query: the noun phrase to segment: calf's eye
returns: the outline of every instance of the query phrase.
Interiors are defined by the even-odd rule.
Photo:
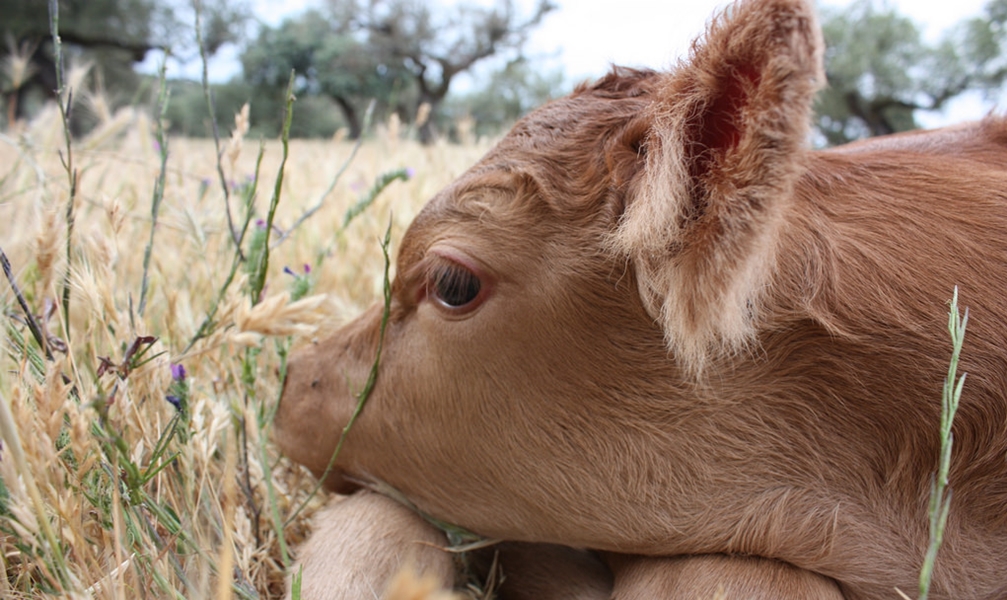
[[[429,291],[440,303],[449,308],[459,308],[467,305],[478,297],[481,287],[481,281],[473,272],[463,266],[456,264],[445,264],[437,267],[432,273]]]

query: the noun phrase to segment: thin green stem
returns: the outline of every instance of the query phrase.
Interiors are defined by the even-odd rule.
[[[407,181],[410,177],[410,169],[399,168],[395,170],[389,171],[382,174],[377,178],[368,192],[361,196],[357,202],[348,209],[344,215],[343,223],[340,228],[340,232],[345,231],[351,222],[373,204],[382,191],[393,182],[397,180]]]
[[[169,95],[166,83],[166,55],[160,66],[159,73],[159,80],[160,84],[158,98],[159,114],[157,122],[157,137],[161,161],[159,174],[154,187],[151,210],[151,226],[149,239],[145,249],[144,255],[140,297],[138,308],[138,314],[142,317],[145,311],[149,281],[149,267],[158,220],[160,207],[164,194],[168,155],[168,141],[164,128]]]
[[[198,329],[183,351],[183,355],[189,352],[198,341],[209,335],[215,324],[214,319],[221,303],[225,297],[227,292],[235,277],[243,259],[240,251],[236,250],[230,270],[222,286],[214,300],[209,311]],[[254,200],[258,182],[261,164],[264,154],[264,145],[260,143],[255,170],[255,180],[252,185],[252,189],[249,191],[245,217],[239,237],[238,248],[244,239],[253,215],[253,211],[251,205]]]
[[[65,141],[66,153],[63,164],[68,176],[69,191],[66,212],[67,229],[66,252],[67,263],[63,281],[62,296],[62,305],[65,328],[64,337],[68,344],[70,340],[69,324],[70,300],[70,282],[72,262],[72,247],[75,217],[74,210],[78,177],[73,165],[72,141],[69,122],[72,103],[72,90],[65,90],[63,58],[61,39],[59,33],[59,0],[49,0],[49,9],[50,31],[54,46],[57,86],[57,103],[60,111]]]
[[[367,380],[363,388],[357,395],[357,402],[351,417],[342,431],[336,446],[324,471],[307,497],[302,503],[288,518],[286,524],[291,523],[303,510],[320,489],[333,468],[340,453],[346,439],[356,420],[361,413],[375,385],[377,380],[386,329],[390,314],[391,297],[389,248],[390,244],[391,221],[390,220],[381,244],[384,259],[383,290],[383,309],[376,352]]]
[[[14,276],[11,265],[8,258],[2,248],[0,248],[0,264],[6,277],[21,308],[25,318],[25,320],[32,335],[39,347],[44,353],[49,361],[53,361],[53,356],[44,335],[18,285]]]
[[[276,496],[276,492],[273,485],[271,472],[264,473],[264,479],[267,487],[268,501],[270,509],[270,517],[277,536],[282,562],[285,568],[289,567],[291,563],[290,556],[285,539],[284,530],[286,524],[283,520],[280,514]],[[261,464],[264,466],[269,464],[268,455],[266,447],[266,435],[259,435],[259,451]]]
[[[269,236],[272,230],[276,211],[281,197],[285,166],[289,155],[289,137],[293,111],[293,104],[296,99],[293,92],[295,80],[295,72],[291,71],[288,86],[286,92],[286,102],[285,117],[281,136],[282,144],[282,156],[265,224],[265,239],[261,251],[258,255],[258,263],[255,267],[250,287],[251,300],[254,305],[258,303],[265,284],[269,258]]]
[[[278,237],[272,245],[273,249],[283,242],[301,225],[323,207],[326,200],[332,192],[340,179],[354,159],[363,142],[364,138],[362,134],[356,141],[352,149],[350,154],[341,166],[333,178],[328,187],[323,193],[316,204],[307,210],[284,232]],[[373,99],[369,104],[364,117],[362,131],[366,132],[369,129],[373,114],[375,103]]]
[[[224,201],[229,233],[240,257],[244,260],[241,248],[241,243],[233,220],[230,203],[230,192],[223,169],[222,160],[223,155],[220,146],[219,128],[215,112],[215,105],[208,79],[208,58],[202,32],[202,0],[191,0],[195,14],[195,28],[202,66],[202,87],[209,114],[216,155],[216,166],[220,184],[224,194]]]
[[[949,313],[948,328],[952,342],[952,354],[947,375],[942,392],[942,407],[940,429],[940,450],[938,470],[931,484],[931,490],[929,512],[929,543],[921,570],[919,584],[919,600],[927,600],[929,594],[936,558],[943,541],[943,536],[949,512],[952,495],[948,482],[953,442],[952,424],[957,411],[967,374],[957,377],[957,369],[962,348],[968,319],[968,308],[961,316],[958,306],[958,290],[957,285],[954,290]]]

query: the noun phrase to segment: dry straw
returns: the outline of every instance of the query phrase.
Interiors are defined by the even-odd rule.
[[[383,143],[352,144],[341,140],[265,142],[258,157],[241,150],[251,124],[247,105],[238,115],[226,149],[213,140],[167,139],[156,134],[159,119],[129,108],[113,111],[85,64],[59,73],[60,103],[0,138],[0,164],[12,165],[0,182],[0,229],[8,284],[0,294],[5,316],[0,384],[0,551],[6,576],[0,582],[0,598],[31,598],[49,595],[98,599],[155,598],[281,598],[288,565],[309,531],[309,518],[325,499],[308,498],[316,480],[280,455],[271,440],[271,423],[291,346],[338,324],[334,306],[350,314],[379,299],[385,259],[378,241],[393,214],[392,239],[397,240],[422,203],[484,153],[487,146],[442,146],[432,151],[404,138],[392,154]],[[86,139],[70,138],[67,113],[77,97],[102,120]],[[364,204],[352,181],[387,183]],[[262,270],[248,267],[255,242],[270,249]],[[57,2],[51,0],[54,50],[61,65]],[[421,591],[423,582],[403,588],[414,598],[439,598]],[[382,176],[408,167],[417,177]],[[350,223],[345,215],[354,206],[359,212]],[[264,189],[274,201],[267,215]]]
[[[23,126],[21,142],[0,144],[0,164],[17,165],[0,185],[0,235],[16,281],[43,337],[52,339],[53,361],[36,344],[9,284],[1,295],[6,317],[0,358],[4,445],[0,463],[0,556],[5,557],[0,596],[14,598],[54,594],[101,599],[150,598],[280,598],[285,580],[283,546],[292,553],[309,532],[309,518],[325,498],[313,498],[302,513],[288,519],[306,500],[315,478],[280,455],[271,440],[271,418],[279,395],[285,360],[293,344],[338,325],[337,312],[352,314],[380,298],[384,260],[378,243],[392,214],[392,247],[422,203],[487,151],[487,146],[438,146],[434,152],[404,138],[393,155],[382,142],[362,144],[352,164],[344,164],[356,147],[345,140],[292,141],[273,227],[286,233],[310,207],[314,211],[271,252],[260,302],[250,302],[243,266],[220,294],[235,255],[220,187],[211,186],[200,201],[200,187],[218,178],[215,145],[207,140],[171,139],[161,209],[149,268],[150,282],[144,314],[136,312],[143,271],[143,251],[151,230],[151,199],[161,165],[151,119],[133,113],[89,143],[73,141],[74,171],[87,176],[69,179],[59,158],[67,155],[58,111],[46,111]],[[250,123],[240,114],[223,160],[239,185],[256,176],[260,190],[272,190],[282,154],[281,144],[266,140],[261,164],[239,148]],[[397,176],[343,229],[346,214],[367,191],[350,185],[408,167],[416,174],[408,180]],[[71,180],[76,187],[75,233],[67,237],[66,207]],[[69,270],[69,314],[46,308],[61,306],[63,273]],[[266,205],[261,191],[250,222],[246,248]],[[219,297],[219,305],[205,332],[183,353]]]

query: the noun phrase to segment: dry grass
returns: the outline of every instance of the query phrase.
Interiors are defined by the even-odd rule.
[[[3,281],[0,297],[4,313],[1,394],[21,443],[5,433],[0,462],[0,543],[6,576],[0,580],[0,598],[29,598],[51,593],[80,598],[280,598],[289,548],[304,538],[311,509],[276,529],[305,499],[314,482],[311,476],[279,455],[268,438],[290,336],[316,334],[380,298],[383,259],[378,241],[391,219],[393,246],[424,201],[484,153],[488,144],[425,147],[387,135],[364,145],[324,206],[272,252],[262,301],[252,307],[241,270],[220,304],[213,331],[185,352],[218,295],[234,258],[211,141],[171,139],[165,190],[154,239],[145,312],[138,315],[144,249],[151,229],[151,201],[161,162],[150,119],[130,109],[110,116],[89,138],[75,141],[73,160],[79,174],[70,262],[70,319],[65,323],[59,307],[67,264],[65,208],[68,196],[67,176],[59,160],[64,136],[56,108],[0,138],[0,245],[10,259],[16,281],[47,337],[53,360],[48,360],[32,339],[10,285]],[[282,231],[318,200],[352,149],[348,141],[292,141],[275,223]],[[230,143],[223,167],[233,183],[232,207],[237,221],[243,218],[239,197],[254,172],[258,143],[240,139]],[[395,182],[342,234],[338,233],[345,213],[383,172],[405,167],[415,170],[412,180]],[[265,142],[254,218],[264,217],[281,157],[279,142]],[[311,296],[294,302],[289,294],[302,295],[307,282]]]

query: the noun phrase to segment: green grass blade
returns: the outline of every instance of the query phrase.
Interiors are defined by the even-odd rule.
[[[963,316],[959,313],[958,300],[958,290],[957,285],[954,289],[949,312],[948,329],[952,342],[952,354],[946,379],[943,387],[940,432],[940,448],[938,470],[932,482],[929,512],[929,543],[920,572],[918,600],[928,600],[937,555],[943,541],[943,534],[950,509],[951,493],[948,483],[953,442],[952,424],[958,408],[966,376],[957,377],[957,369],[962,348],[968,319],[968,309]]]

